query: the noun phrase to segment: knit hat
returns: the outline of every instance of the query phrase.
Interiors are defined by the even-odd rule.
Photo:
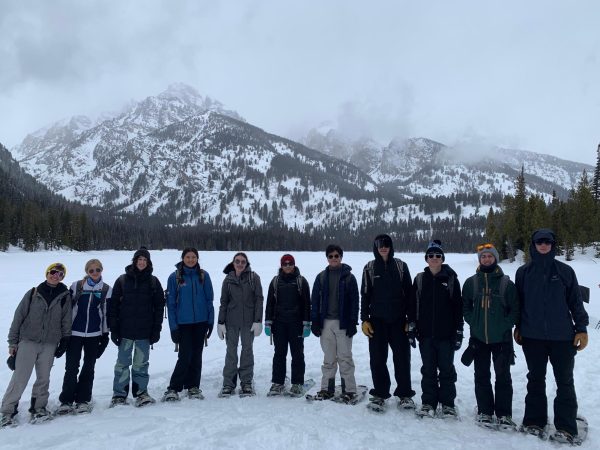
[[[67,273],[66,267],[64,264],[57,262],[54,263],[50,264],[46,269],[45,273],[46,277],[50,271],[53,270],[58,270],[63,272],[65,277]]]
[[[294,257],[290,254],[284,254],[281,258],[280,263],[282,267],[284,264],[285,263],[290,263],[295,266],[295,261]]]
[[[443,250],[441,241],[436,239],[429,243],[427,249],[425,253],[425,259],[427,262],[427,254],[433,253],[434,254],[441,254],[442,256],[442,262],[446,261],[445,260],[445,255]]]
[[[144,257],[148,260],[148,265],[152,265],[151,261],[150,254],[146,247],[140,247],[134,254],[133,259],[132,257],[132,262],[135,263],[139,257]]]
[[[186,247],[182,252],[181,257],[182,261],[186,254],[191,252],[195,254],[198,259],[199,257],[199,253],[197,249],[193,247]]]
[[[477,247],[478,259],[479,262],[481,262],[481,255],[485,253],[488,253],[494,256],[496,264],[500,262],[500,259],[499,254],[496,248],[491,243],[489,244],[484,244]]]
[[[549,241],[556,242],[556,237],[553,231],[549,229],[545,228],[543,228],[535,231],[532,236],[532,241],[534,242],[539,239],[548,239]]]

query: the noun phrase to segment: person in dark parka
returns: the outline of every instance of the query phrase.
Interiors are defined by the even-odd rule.
[[[577,429],[576,420],[578,408],[573,376],[575,355],[586,347],[588,341],[587,328],[589,321],[588,315],[584,308],[579,286],[575,272],[569,265],[555,260],[556,236],[551,229],[539,229],[533,233],[530,245],[531,261],[518,269],[516,275],[516,285],[520,306],[520,319],[514,332],[515,341],[522,346],[528,368],[528,379],[523,422],[524,430],[533,434],[539,434],[547,424],[548,417],[545,379],[548,361],[552,365],[557,388],[554,404],[554,423],[556,431],[550,438],[560,442],[573,443],[577,438]]]

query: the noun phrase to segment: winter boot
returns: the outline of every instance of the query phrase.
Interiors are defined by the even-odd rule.
[[[446,418],[445,419],[449,418],[458,419],[458,412],[455,406],[443,405],[442,406],[442,411],[441,409],[442,418]]]
[[[268,396],[275,396],[282,395],[284,391],[284,385],[282,384],[276,383],[272,383],[272,384],[268,393]]]
[[[12,414],[2,414],[1,418],[0,419],[0,428],[16,426],[17,424],[17,417],[16,413]]]
[[[42,408],[31,409],[29,410],[30,414],[30,423],[34,424],[35,423],[40,423],[54,419],[53,418],[53,417],[50,413],[45,407],[40,407]]]
[[[304,391],[303,384],[292,384],[289,391],[290,395],[297,397],[299,397],[303,395]]]
[[[234,388],[233,388],[229,386],[223,386],[221,390],[218,395],[218,397],[225,398],[229,397],[233,394]]]
[[[318,391],[314,398],[316,400],[329,400],[333,398],[334,396],[334,392],[327,390],[321,390],[319,391]]]
[[[491,429],[495,429],[496,427],[492,416],[487,414],[481,413],[477,415],[476,420],[476,424],[481,427]]]
[[[501,416],[501,417],[497,419],[498,428],[502,430],[509,431],[517,431],[517,424],[512,420],[511,416]]]
[[[422,418],[425,417],[429,417],[433,418],[435,415],[435,409],[433,406],[426,404],[422,404],[421,408],[417,410],[415,412],[417,416]]]
[[[72,413],[73,413],[73,405],[69,403],[61,403],[61,405],[55,410],[54,414],[57,416],[68,415]]]
[[[145,391],[138,393],[138,394],[135,401],[135,405],[136,407],[140,407],[154,403],[155,403],[155,399],[150,396],[146,391]]]
[[[77,403],[74,409],[75,414],[87,414],[91,413],[93,408],[93,404],[90,402],[80,402],[78,403]]]
[[[203,400],[204,398],[203,393],[202,395],[202,390],[197,387],[191,387],[193,388],[189,388],[187,394],[189,399],[196,399]]]
[[[250,396],[254,396],[255,392],[252,383],[243,383],[241,386],[240,392],[240,396],[245,397]]]
[[[563,430],[557,430],[549,436],[549,440],[559,443],[569,444],[573,445],[574,441],[574,436],[567,432]]]
[[[109,407],[113,407],[122,405],[126,405],[128,404],[127,399],[126,397],[118,396],[113,396]]]
[[[374,412],[381,413],[385,412],[385,399],[381,397],[374,395],[370,397],[369,402],[367,405],[367,408]]]
[[[353,404],[356,398],[356,393],[350,392],[345,392],[340,396],[340,400],[342,403],[349,404]]]
[[[171,402],[178,401],[180,400],[178,392],[172,389],[167,389],[167,391],[166,391],[161,399],[162,402]]]
[[[414,410],[415,408],[415,404],[411,397],[400,397],[399,400],[398,405],[398,409],[405,410]]]

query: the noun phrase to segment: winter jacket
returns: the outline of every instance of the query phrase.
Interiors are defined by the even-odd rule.
[[[152,336],[159,337],[161,330],[165,303],[163,290],[159,280],[151,274],[153,270],[150,265],[141,272],[131,263],[125,269],[125,274],[117,279],[113,286],[112,298],[109,304],[108,312],[109,326],[112,333],[116,333],[119,337],[134,340],[143,340],[148,339],[152,341]]]
[[[531,261],[518,269],[516,275],[516,286],[520,307],[520,319],[517,326],[522,337],[545,340],[560,341],[572,340],[576,332],[586,332],[589,321],[588,315],[584,308],[575,271],[569,265],[555,260],[555,245],[553,245],[550,252],[545,255],[539,254],[532,239],[530,246]]]
[[[106,284],[101,280],[93,286],[89,286],[86,279],[75,282],[71,285],[70,292],[72,299],[72,336],[89,337],[99,336],[108,332],[107,309],[107,302],[110,298],[112,294],[112,288]],[[105,285],[108,289],[104,298],[102,292]]]
[[[512,281],[508,280],[502,297],[500,292],[501,284],[504,274],[501,267],[497,266],[492,273],[483,272],[478,268],[476,274],[470,277],[465,281],[462,291],[464,320],[470,325],[470,335],[487,344],[492,344],[512,341],[512,328],[518,320],[519,308],[515,285]],[[473,292],[475,284],[477,284],[477,292]]]
[[[342,263],[338,292],[338,299],[329,299],[329,266],[317,276],[314,283],[311,298],[311,318],[313,326],[317,326],[322,329],[325,317],[328,311],[329,301],[337,301],[339,314],[340,325],[340,329],[346,329],[351,326],[355,326],[358,324],[359,302],[359,297],[357,281],[351,272],[352,268],[349,265]]]
[[[227,274],[222,285],[218,323],[234,327],[250,326],[255,322],[262,322],[263,312],[263,305],[264,299],[260,277],[250,269],[250,264],[247,265],[238,278],[233,270],[233,266],[230,262],[223,271]]]
[[[269,285],[265,315],[265,321],[279,321],[289,323],[306,321],[310,321],[310,289],[307,281],[301,274],[297,266],[292,274],[285,274],[281,268],[278,274]],[[300,280],[300,290],[298,286],[298,277]]]
[[[168,292],[167,301],[169,325],[171,330],[177,329],[179,324],[190,324],[206,322],[210,325],[214,325],[214,305],[213,307],[214,294],[211,280],[209,274],[197,265],[193,269],[186,266],[180,261],[176,266],[177,270],[170,275],[168,279]]]
[[[17,347],[19,342],[25,340],[37,343],[56,344],[63,338],[71,335],[71,298],[68,288],[61,282],[55,287],[51,287],[44,281],[35,290],[32,296],[32,290],[27,291],[17,307],[8,333],[8,343],[10,347]],[[42,292],[48,294],[47,298],[43,297]]]
[[[429,268],[425,268],[422,277],[422,285],[421,292],[418,292],[418,274],[412,286],[408,318],[410,322],[416,323],[418,337],[431,337],[441,339],[453,339],[457,331],[462,331],[464,325],[462,311],[462,301],[460,285],[457,275],[449,265],[443,264],[439,273],[433,276]],[[449,291],[452,284],[452,292]]]
[[[361,321],[367,321],[371,318],[381,319],[389,323],[400,320],[404,326],[406,320],[411,292],[412,280],[407,264],[398,259],[394,259],[394,251],[392,246],[385,262],[374,245],[373,252],[375,259],[364,266],[361,287]]]

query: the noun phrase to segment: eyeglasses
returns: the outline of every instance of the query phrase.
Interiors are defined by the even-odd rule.
[[[339,259],[342,257],[338,254],[331,254],[326,257],[329,259]]]
[[[53,275],[57,275],[62,278],[63,276],[64,278],[64,272],[59,270],[53,269],[49,271],[49,274],[55,276]]]
[[[290,262],[286,262],[282,264],[282,267],[293,267],[294,265],[295,264]]]
[[[478,252],[484,249],[489,249],[494,248],[494,245],[490,243],[485,243],[487,244],[482,244],[477,246],[476,248]]]
[[[235,259],[234,262],[234,264],[241,265],[245,265],[246,263],[246,261],[245,260]]]
[[[89,275],[90,274],[97,273],[101,273],[102,271],[102,269],[100,268],[95,268],[97,269],[92,269],[88,270]]]
[[[539,238],[541,239],[537,239],[533,242],[537,245],[541,245],[545,244],[546,245],[550,245],[554,244],[554,241],[550,239],[546,238]]]
[[[390,248],[392,247],[392,243],[390,239],[384,238],[383,239],[379,239],[375,240],[375,246],[378,248]]]
[[[438,259],[442,258],[443,255],[438,253],[434,254],[427,254],[427,256],[429,259],[433,259],[434,258]]]

